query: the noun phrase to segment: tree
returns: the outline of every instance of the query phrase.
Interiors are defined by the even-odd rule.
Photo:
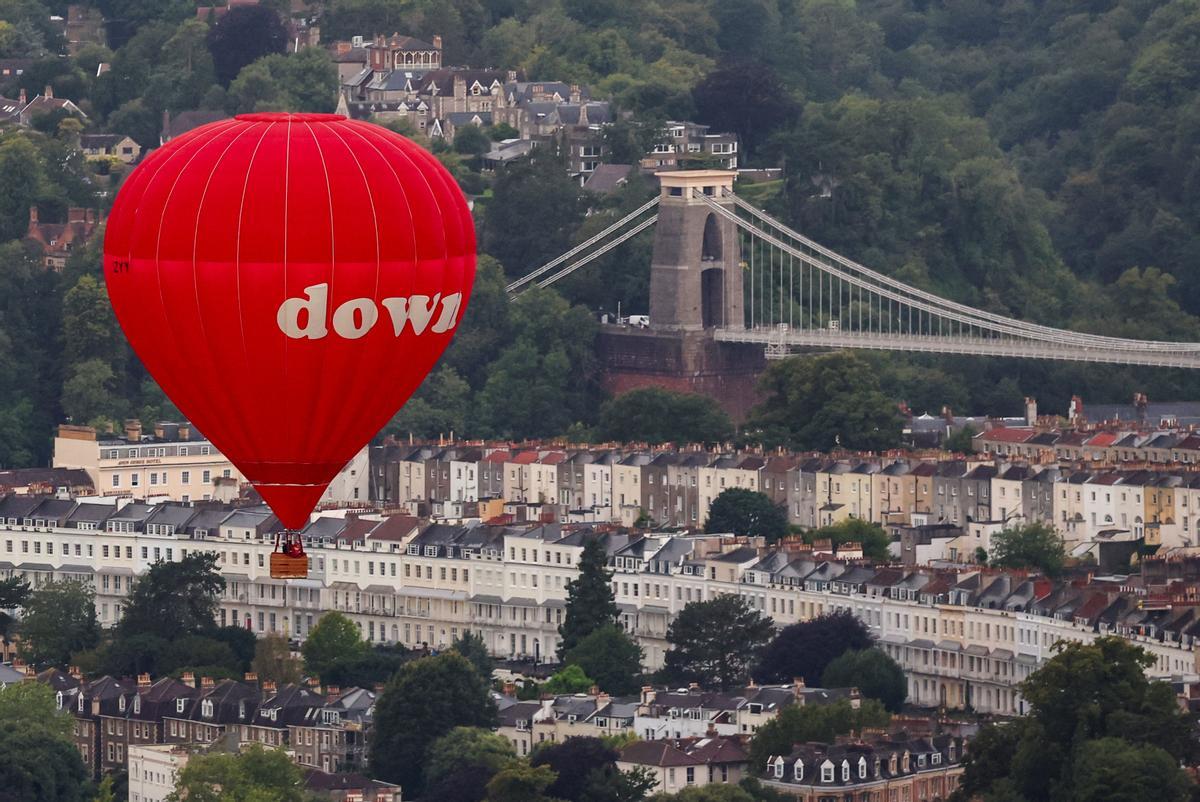
[[[884,395],[876,372],[858,355],[839,352],[813,357],[794,357],[776,362],[760,378],[760,392],[764,400],[752,413],[746,429],[768,446],[784,446],[797,450],[831,450],[837,447],[868,450],[880,450],[900,445],[902,418],[896,405]]]
[[[1005,529],[995,534],[992,539],[992,549],[989,559],[990,565],[1006,568],[1022,568],[1038,570],[1049,576],[1057,576],[1062,572],[1066,556],[1062,539],[1055,529],[1040,521]]]
[[[31,588],[22,575],[0,579],[0,636],[5,644],[9,642],[15,620],[6,610],[11,610],[23,606],[31,592]]]
[[[485,766],[474,764],[466,764],[460,766],[437,782],[428,787],[423,798],[427,802],[484,802],[487,792],[487,786],[496,772]]]
[[[775,129],[786,124],[795,113],[795,107],[788,90],[771,67],[760,62],[741,61],[720,67],[708,74],[691,92],[697,111],[697,121],[712,125],[714,131],[733,131],[737,134],[744,153],[752,157]],[[748,14],[744,18],[766,19],[764,14]]]
[[[1168,752],[1151,744],[1133,745],[1119,738],[1102,738],[1087,743],[1075,759],[1073,792],[1070,798],[1073,802],[1183,802],[1194,798],[1195,785]]]
[[[245,66],[268,54],[281,53],[285,50],[287,34],[277,13],[266,6],[238,6],[228,10],[209,31],[207,44],[212,56],[217,80],[227,88]]]
[[[779,631],[763,651],[760,661],[754,671],[755,679],[761,683],[785,683],[801,677],[808,686],[818,686],[828,665],[847,651],[870,649],[873,645],[871,635],[862,621],[847,610],[820,616],[814,619],[790,625]]]
[[[45,663],[66,666],[75,652],[95,648],[99,641],[100,633],[94,602],[94,591],[90,584],[75,580],[47,581],[32,592],[25,603],[20,625],[20,651],[25,660],[36,664]]]
[[[623,773],[615,766],[619,754],[601,739],[592,737],[572,737],[560,743],[546,746],[532,755],[529,763],[535,767],[548,767],[558,776],[546,790],[548,796],[570,802],[637,802],[655,784],[640,775],[631,776]]]
[[[1047,802],[1060,799],[1112,800],[1141,797],[1124,796],[1145,770],[1159,774],[1150,784],[1165,799],[1184,799],[1175,790],[1191,785],[1179,775],[1177,765],[1195,760],[1196,747],[1191,732],[1190,718],[1178,709],[1170,685],[1146,678],[1145,669],[1155,662],[1152,655],[1120,638],[1107,636],[1090,643],[1070,643],[1057,645],[1058,653],[1019,686],[1031,709],[1027,717],[1003,726],[990,725],[982,729],[968,753],[961,787],[963,795],[986,796],[1006,789],[1030,802]],[[1111,772],[1136,764],[1145,767],[1118,781]]]
[[[487,785],[487,802],[555,802],[543,792],[555,781],[555,773],[547,767],[532,767],[523,763],[518,763],[497,773]]]
[[[379,644],[373,648],[360,651],[337,658],[327,665],[320,677],[324,683],[345,688],[352,687],[369,687],[387,682],[405,664],[413,659],[413,652],[398,644],[387,645]]]
[[[68,377],[63,383],[62,408],[70,419],[83,425],[98,418],[118,418],[122,403],[115,391],[114,383],[116,378],[111,367],[102,359],[89,359],[71,367]]]
[[[879,700],[890,711],[898,713],[907,697],[907,681],[901,668],[892,658],[878,648],[872,648],[856,651],[848,651],[831,661],[823,673],[822,686],[826,688],[857,687],[863,696]]]
[[[879,562],[887,562],[890,558],[888,549],[891,539],[881,525],[859,518],[849,518],[834,524],[805,532],[804,537],[805,542],[812,543],[818,540],[829,539],[835,547],[848,543],[857,543],[862,546],[864,556]]]
[[[214,631],[220,593],[225,589],[225,582],[216,567],[218,556],[214,553],[194,551],[178,561],[154,563],[136,582],[118,629],[118,637],[129,635],[155,635],[169,641],[181,636]]]
[[[971,425],[967,425],[947,437],[943,444],[944,448],[948,451],[968,455],[975,454],[974,439],[977,433]]]
[[[571,248],[571,236],[583,220],[587,209],[580,187],[571,177],[557,158],[537,148],[529,161],[510,164],[498,171],[493,188],[493,196],[486,207],[482,239],[485,251],[499,260],[504,266],[507,274],[514,276],[523,275]]]
[[[606,402],[599,409],[598,432],[601,439],[624,441],[639,441],[653,443],[714,443],[726,440],[733,435],[733,422],[712,398],[690,393],[681,393],[652,387],[629,391]]]
[[[97,278],[90,274],[82,276],[63,298],[63,357],[67,363],[74,364],[91,359],[103,360],[112,367],[122,365],[124,342],[105,289]]]
[[[746,679],[760,652],[771,638],[772,621],[760,613],[742,596],[721,595],[709,600],[688,603],[669,626],[666,638],[671,647],[665,658],[663,673],[669,680],[696,682],[703,686],[729,688]]]
[[[6,189],[0,196],[0,243],[23,237],[28,227],[30,210],[35,204],[39,187],[43,179],[42,163],[35,148],[26,136],[9,136],[0,141],[0,185]]]
[[[562,659],[564,663],[576,665],[604,691],[617,696],[637,693],[641,684],[639,680],[642,669],[643,650],[625,631],[615,624],[607,624],[594,630],[579,640],[574,647],[565,653]]]
[[[409,662],[388,683],[376,703],[374,718],[374,735],[370,742],[369,757],[373,776],[403,786],[407,795],[419,796],[425,784],[423,768],[430,744],[457,726],[493,727],[498,717],[487,684],[466,659],[454,651]]]
[[[235,754],[221,752],[193,755],[179,773],[173,793],[167,798],[172,802],[230,802],[244,800],[248,802],[301,802],[306,798],[300,769],[282,749],[267,750],[258,744],[251,744]]]
[[[229,86],[228,99],[233,108],[241,112],[268,111],[331,112],[336,105],[337,83],[336,65],[321,48],[306,48],[296,53],[268,55],[246,66]]]
[[[258,640],[251,668],[260,681],[271,681],[279,685],[300,683],[303,677],[301,661],[292,654],[287,639],[278,634],[267,634]]]
[[[492,145],[491,139],[481,126],[467,124],[457,127],[453,140],[453,148],[456,153],[477,158],[488,151]]]
[[[71,715],[57,708],[54,693],[49,687],[38,683],[23,683],[0,687],[0,753],[5,757],[0,762],[0,799],[13,802],[20,800],[54,800],[58,802],[83,802],[87,800],[88,774],[70,735],[73,724]]]
[[[567,665],[551,676],[543,686],[543,691],[548,694],[567,695],[588,692],[595,683],[578,665]]]
[[[774,542],[788,533],[787,515],[783,507],[774,503],[765,494],[747,489],[734,487],[723,490],[711,504],[705,526],[705,533],[732,533],[737,535],[766,538],[768,542]]]
[[[578,562],[579,575],[568,582],[566,610],[563,622],[558,629],[560,639],[557,652],[560,660],[585,637],[601,627],[617,624],[620,612],[616,605],[611,585],[611,573],[607,568],[607,553],[601,538],[593,538],[586,542]]]
[[[493,672],[493,661],[487,649],[486,644],[482,635],[473,633],[468,630],[452,642],[451,648],[468,660],[485,679],[490,680]]]
[[[647,798],[647,802],[757,802],[760,798],[753,795],[738,785],[715,784],[698,787],[688,787],[676,793],[660,792]]]
[[[427,377],[415,394],[395,415],[384,430],[388,434],[405,437],[411,434],[423,437],[434,438],[456,432],[461,433],[467,431],[467,416],[471,406],[471,387],[450,365],[441,365]],[[473,302],[468,311],[474,307]]]
[[[751,742],[750,766],[765,767],[767,758],[774,755],[789,755],[795,744],[809,742],[833,742],[836,736],[868,728],[886,728],[892,718],[880,702],[872,699],[862,700],[858,708],[854,708],[848,700],[842,699],[831,704],[823,705],[791,705],[784,708],[777,717],[760,726]]]
[[[365,652],[368,648],[357,625],[342,613],[334,611],[324,613],[306,637],[301,649],[308,672],[321,677],[338,659],[346,659]]]
[[[465,765],[484,767],[494,773],[516,762],[517,758],[510,741],[503,736],[481,728],[460,726],[454,728],[431,744],[426,758],[425,781],[428,787],[441,782]]]

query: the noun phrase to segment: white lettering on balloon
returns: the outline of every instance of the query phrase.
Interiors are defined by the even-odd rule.
[[[390,318],[394,335],[399,337],[407,325],[418,336],[428,330],[433,333],[445,333],[455,327],[462,302],[462,293],[454,293],[444,296],[437,294],[431,297],[424,295],[384,298],[379,302]],[[328,309],[328,285],[323,283],[306,287],[304,297],[286,299],[280,306],[277,315],[277,325],[284,334],[293,339],[320,339],[327,336],[326,318]],[[346,339],[358,339],[366,335],[377,323],[380,314],[375,302],[368,298],[356,298],[340,304],[332,314],[332,328],[337,335]]]

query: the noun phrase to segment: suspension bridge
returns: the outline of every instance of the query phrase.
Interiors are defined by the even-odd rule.
[[[734,172],[703,170],[660,173],[661,193],[583,243],[508,285],[511,295],[532,286],[549,287],[654,225],[656,229],[651,269],[650,328],[663,332],[701,332],[716,342],[760,345],[767,360],[781,358],[799,349],[862,349],[1043,359],[1200,369],[1200,344],[1126,339],[1072,331],[1019,320],[961,304],[906,284],[827,249],[738,197],[733,190]]]

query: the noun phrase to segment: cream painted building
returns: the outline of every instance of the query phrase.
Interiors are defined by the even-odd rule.
[[[130,423],[121,436],[99,433],[90,426],[59,425],[54,441],[53,467],[83,469],[92,478],[98,496],[143,499],[163,498],[181,502],[196,502],[223,499],[246,478],[209,440],[200,437],[186,424],[158,424],[152,433],[144,434],[139,424]],[[342,504],[367,501],[369,494],[368,448],[364,447],[333,480],[321,499],[322,503]]]
[[[191,750],[187,745],[173,744],[131,745],[128,750],[128,802],[165,802],[172,793],[179,774],[187,764]]]

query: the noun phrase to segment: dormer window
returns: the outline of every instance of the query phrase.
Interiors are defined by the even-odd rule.
[[[84,710],[85,702],[84,697],[81,692],[78,698],[78,703],[77,705],[78,711],[82,713]]]
[[[804,777],[804,765],[802,759],[797,759],[794,765],[793,772],[794,781],[802,781]]]
[[[241,701],[238,708],[239,712],[239,718],[244,720],[246,713],[245,702]]]
[[[186,702],[186,698],[177,698],[176,701],[176,713],[183,713],[185,708]]]
[[[955,744],[951,743],[948,747],[948,756],[950,761],[954,761],[956,756]]]
[[[832,783],[834,779],[834,765],[828,760],[821,765],[821,781],[824,783]]]
[[[933,753],[931,756],[931,761],[932,765],[941,765],[941,757],[942,757],[940,753]]]
[[[126,699],[121,695],[118,699],[118,705],[119,711],[124,712],[126,708]]]
[[[926,764],[926,760],[925,755],[917,755],[917,764],[919,768],[924,768]]]
[[[204,718],[213,718],[213,704],[211,700],[205,699],[201,705],[201,713]]]
[[[776,757],[772,767],[774,776],[777,778],[783,778],[784,764],[782,757]]]
[[[876,779],[880,776],[881,764],[881,759],[877,757],[874,760],[873,771],[873,775]]]
[[[136,714],[140,714],[141,710],[141,696],[135,696],[133,703],[133,712]]]
[[[56,693],[56,708],[62,711],[64,700],[63,693],[60,691]]]
[[[867,765],[865,757],[860,757],[858,765],[858,775],[860,779],[865,779],[867,776]]]
[[[841,778],[843,782],[849,782],[851,774],[849,760],[843,760],[841,767]]]

